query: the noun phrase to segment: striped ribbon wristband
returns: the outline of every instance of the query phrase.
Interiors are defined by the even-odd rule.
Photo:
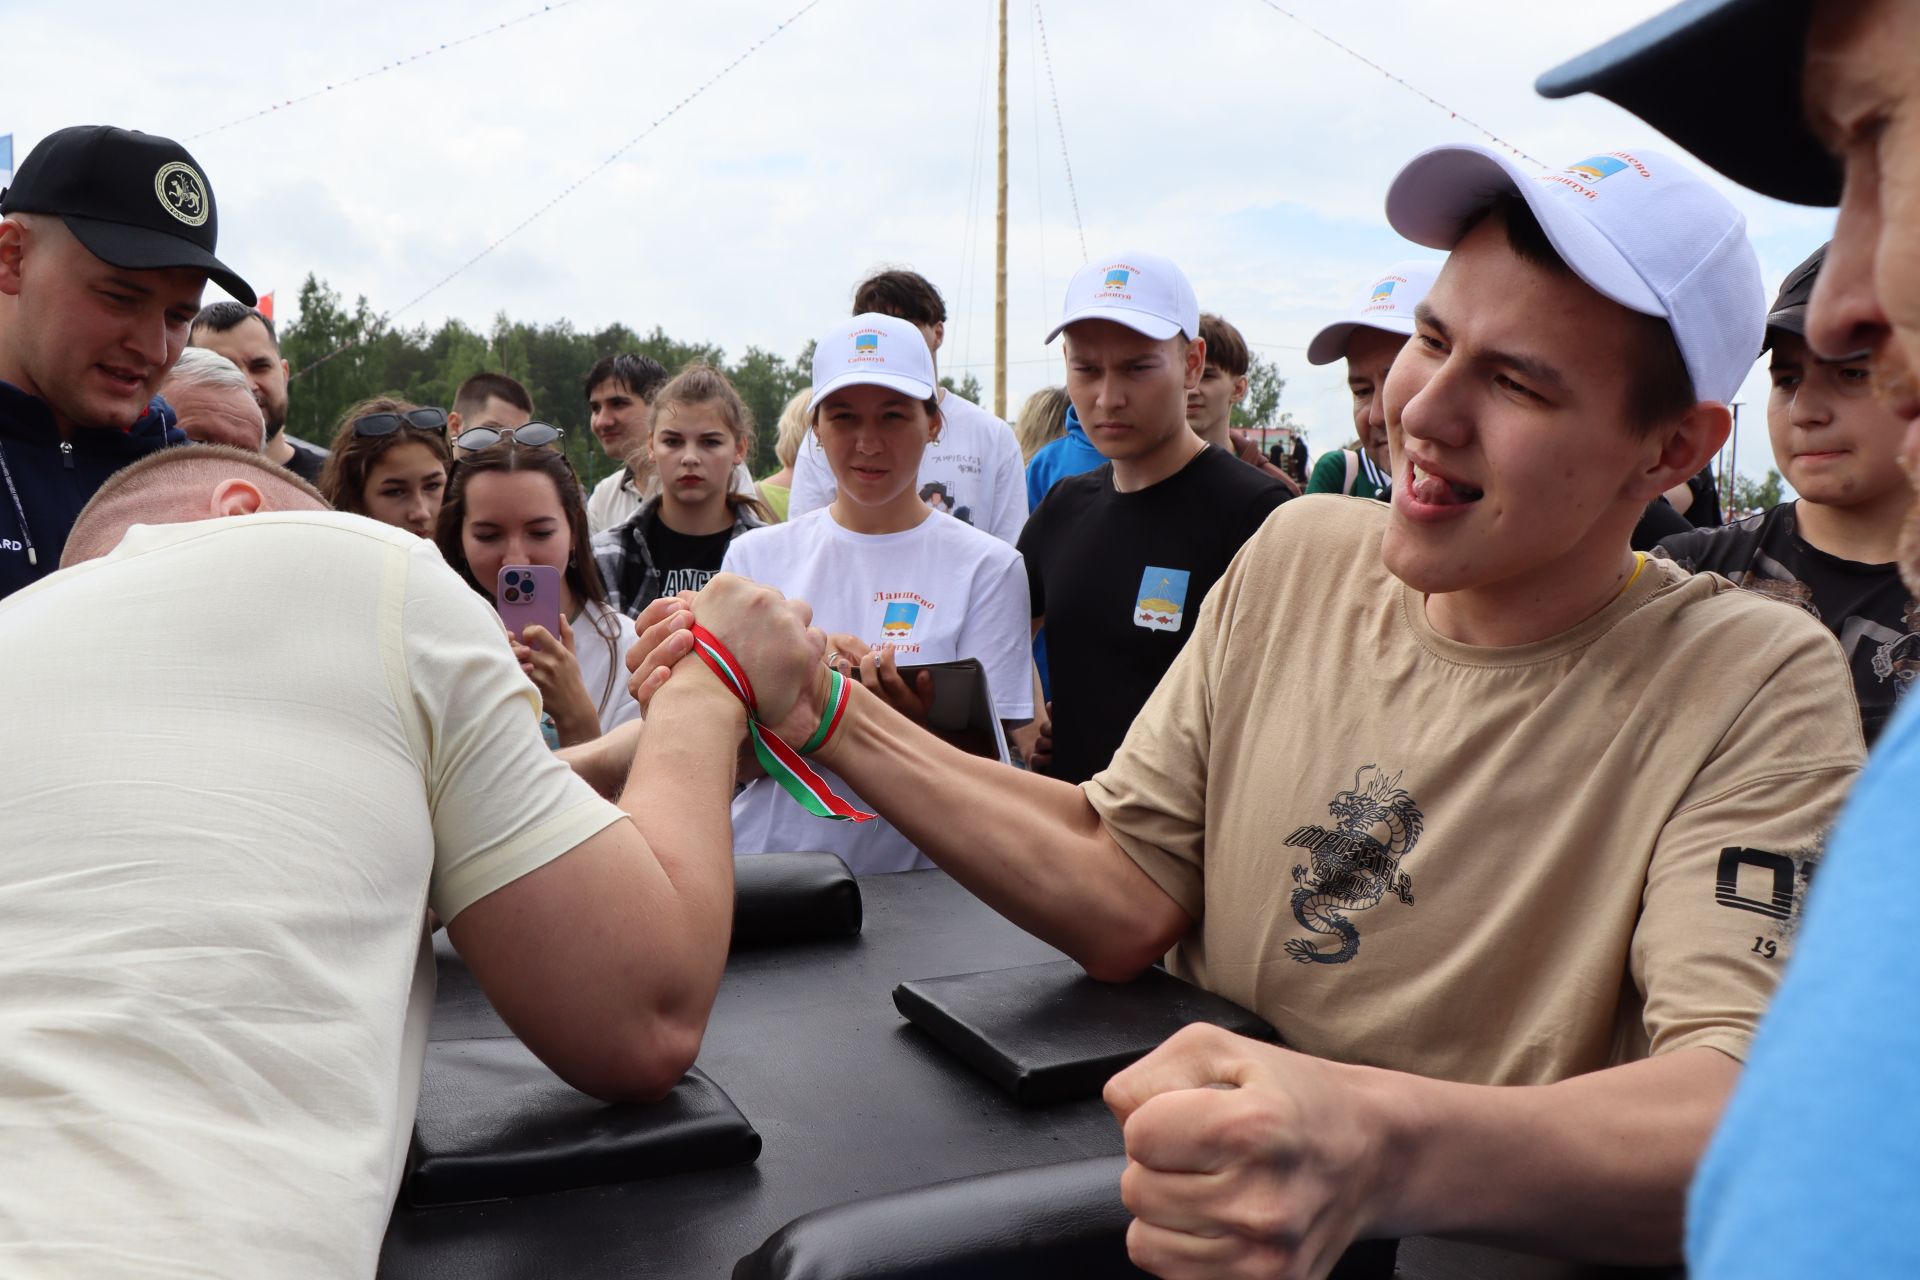
[[[744,669],[713,633],[695,623],[691,628],[696,653],[747,708],[749,736],[761,767],[802,807],[816,816],[833,820],[866,822],[876,815],[858,810],[831,789],[824,779],[801,757],[823,747],[842,719],[849,695],[842,674],[830,671],[832,680],[827,709],[818,728],[799,752],[759,722],[756,698]]]

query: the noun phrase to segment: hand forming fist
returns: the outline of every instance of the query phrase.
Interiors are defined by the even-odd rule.
[[[1327,1274],[1369,1220],[1385,1155],[1361,1090],[1352,1087],[1349,1068],[1257,1042],[1208,1025],[1193,1025],[1108,1082],[1104,1098],[1122,1125],[1129,1162],[1122,1179],[1122,1199],[1135,1218],[1128,1231],[1128,1250],[1135,1264],[1167,1280],[1206,1277],[1318,1278]]]

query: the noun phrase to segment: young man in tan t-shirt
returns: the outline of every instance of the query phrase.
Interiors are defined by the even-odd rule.
[[[1480,148],[1448,147],[1416,157],[1391,188],[1388,218],[1410,240],[1452,252],[1384,389],[1394,475],[1390,507],[1308,498],[1274,513],[1203,603],[1197,632],[1134,724],[1113,765],[1080,788],[976,766],[859,691],[824,759],[958,881],[1104,979],[1127,980],[1172,947],[1175,970],[1273,1020],[1288,1049],[1191,1028],[1107,1086],[1132,1161],[1123,1182],[1134,1260],[1160,1275],[1321,1274],[1354,1238],[1449,1234],[1582,1261],[1667,1262],[1678,1256],[1685,1187],[1781,967],[1812,859],[1863,753],[1847,670],[1835,641],[1811,618],[1629,551],[1629,534],[1652,497],[1696,472],[1728,435],[1728,401],[1758,352],[1766,297],[1740,215],[1711,188],[1663,156],[1611,152],[1537,177]],[[686,649],[674,603],[661,603],[641,644],[643,694]],[[809,704],[784,730],[811,733],[818,707]]]

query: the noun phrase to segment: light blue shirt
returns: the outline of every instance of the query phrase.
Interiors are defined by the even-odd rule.
[[[1694,1280],[1768,1280],[1773,1277],[1920,1277],[1920,935],[1920,698],[1909,698],[1878,743],[1817,869],[1789,968],[1756,1037],[1745,1073],[1692,1188],[1686,1253]]]
[[[1073,407],[1068,405],[1065,435],[1038,450],[1027,464],[1026,481],[1029,515],[1056,483],[1065,477],[1090,471],[1104,464],[1107,460],[1088,439]]]

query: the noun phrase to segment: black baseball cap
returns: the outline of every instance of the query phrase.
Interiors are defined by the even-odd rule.
[[[212,188],[189,152],[171,139],[107,126],[75,126],[56,131],[40,141],[20,165],[10,186],[0,192],[0,215],[17,212],[58,215],[83,246],[104,262],[129,270],[192,268],[202,270],[231,295],[250,307],[258,301],[254,289],[216,257],[217,213]]]
[[[1616,38],[1543,74],[1536,83],[1537,91],[1550,99],[1595,92],[1645,120],[1727,177],[1761,194],[1804,205],[1837,206],[1844,172],[1813,133],[1802,114],[1802,60],[1813,0],[1684,0]]]
[[[1775,330],[1781,330],[1801,337],[1805,337],[1807,313],[1819,271],[1828,247],[1824,244],[1787,275],[1769,311],[1766,322],[1767,334],[1763,350],[1772,346]]]

